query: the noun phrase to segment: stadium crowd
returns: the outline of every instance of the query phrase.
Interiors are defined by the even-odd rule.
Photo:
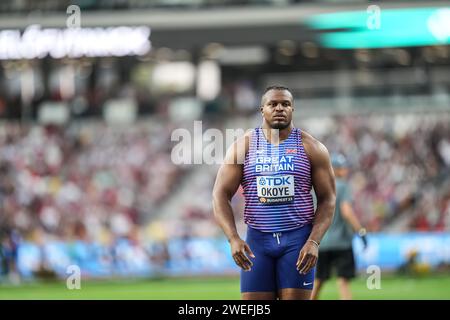
[[[355,210],[372,232],[381,231],[402,215],[406,215],[410,222],[407,229],[396,231],[450,231],[450,186],[448,182],[450,171],[450,115],[446,112],[433,114],[413,113],[357,115],[338,117],[328,120],[329,127],[324,134],[317,137],[333,152],[342,152],[348,157],[352,166],[351,182],[354,193]]]
[[[416,113],[350,115],[331,117],[305,118],[299,117],[297,125],[312,134],[325,144],[331,153],[344,153],[351,164],[350,181],[352,187],[355,212],[370,232],[384,231],[394,224],[393,230],[398,232],[419,231],[449,232],[450,226],[450,114],[446,112],[432,114]],[[216,227],[210,213],[212,209],[208,200],[203,205],[188,208],[180,217],[180,221],[199,221],[208,222],[209,227],[198,228],[197,236],[210,234]],[[233,202],[238,219],[238,225],[245,229],[242,223],[243,197],[241,189],[236,195]],[[203,184],[203,190],[195,190],[195,194],[209,194],[217,171],[210,169],[209,180]],[[395,224],[399,220],[407,221],[402,224]]]
[[[192,254],[198,251],[198,257],[208,243],[184,246],[190,239],[215,237],[220,234],[211,214],[210,193],[215,173],[212,167],[201,189],[191,190],[193,197],[204,197],[203,207],[186,207],[177,214],[175,219],[155,221],[150,225],[145,224],[148,217],[155,213],[156,208],[170,198],[171,192],[183,179],[183,173],[190,168],[174,165],[170,158],[171,147],[170,134],[175,127],[175,123],[156,121],[150,118],[131,127],[114,128],[103,123],[88,120],[65,128],[54,126],[24,126],[10,122],[0,126],[0,222],[2,234],[2,257],[18,257],[17,248],[21,241],[42,244],[54,241],[96,243],[114,249],[110,259],[114,260],[121,241],[127,241],[128,248],[123,255],[130,257],[142,256],[143,261],[152,261],[163,269],[171,264],[171,255],[177,256],[177,261],[192,262]],[[300,120],[300,126],[324,142],[331,152],[343,152],[351,162],[351,183],[354,193],[355,211],[371,232],[382,231],[399,217],[407,217],[408,229],[398,231],[450,231],[450,113],[441,114],[351,115]],[[233,204],[239,210],[243,203],[242,193],[238,192]],[[205,259],[204,263],[217,263],[218,259]],[[169,243],[178,239],[178,244]]]
[[[118,239],[127,238],[131,241],[136,240],[137,227],[141,221],[143,212],[150,215],[154,207],[167,197],[184,170],[170,161],[170,133],[173,129],[158,122],[141,124],[121,130],[109,127],[101,123],[89,123],[83,122],[80,126],[74,125],[67,129],[54,126],[23,126],[13,123],[5,123],[0,128],[0,231],[2,241],[2,256],[15,256],[18,243],[22,240],[38,243],[79,240],[110,244]]]

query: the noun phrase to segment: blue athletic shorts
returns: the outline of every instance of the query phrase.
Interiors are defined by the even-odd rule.
[[[315,267],[306,274],[300,274],[297,270],[296,265],[300,251],[311,233],[312,225],[310,224],[291,231],[272,233],[264,232],[248,227],[246,241],[256,258],[249,257],[253,263],[251,271],[245,271],[241,270],[241,292],[276,292],[280,289],[293,288],[313,290]]]

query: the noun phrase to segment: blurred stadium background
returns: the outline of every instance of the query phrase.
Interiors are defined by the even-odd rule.
[[[295,124],[322,140],[331,152],[342,152],[349,158],[356,213],[369,230],[369,247],[364,252],[355,238],[355,253],[360,277],[352,283],[355,299],[450,299],[450,1],[274,0],[93,0],[67,1],[45,0],[2,0],[0,10],[0,299],[140,298],[149,299],[239,299],[238,270],[230,256],[228,245],[212,216],[211,191],[218,165],[175,165],[171,160],[173,129],[184,128],[193,133],[195,120],[202,120],[202,129],[252,128],[260,123],[258,108],[260,94],[269,83],[289,86],[296,98]],[[67,266],[79,265],[82,277],[82,290],[66,289]],[[382,271],[381,290],[369,290],[366,286],[368,265],[379,265]],[[233,200],[240,233],[246,235],[242,218],[243,198],[240,190]],[[72,4],[80,6],[81,28],[66,29],[76,11],[65,11]],[[325,290],[323,298],[338,298],[332,283]],[[194,143],[201,144],[203,137],[196,135]]]

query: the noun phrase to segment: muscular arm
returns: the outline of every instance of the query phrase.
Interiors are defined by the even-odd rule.
[[[242,165],[236,164],[226,160],[220,168],[217,175],[213,191],[213,207],[215,218],[225,234],[229,241],[239,236],[237,232],[234,216],[231,205],[231,200],[239,187],[242,177]],[[227,155],[228,160],[232,160],[234,156],[234,151],[230,149]]]
[[[307,242],[301,250],[297,264],[297,267],[301,273],[307,273],[316,264],[318,256],[318,247],[315,243],[319,244],[332,222],[335,208],[336,197],[334,172],[332,168],[329,154],[325,146],[307,133],[303,132],[303,141],[305,149],[311,164],[311,172],[312,182],[317,200],[317,208],[315,214],[312,231]]]
[[[245,253],[249,253],[253,258],[254,256],[249,247],[239,236],[236,227],[233,211],[231,205],[231,200],[241,183],[243,171],[243,164],[248,147],[249,137],[247,133],[245,136],[237,140],[229,149],[223,163],[218,172],[213,190],[213,204],[214,216],[228,239],[230,243],[232,254],[236,264],[245,270],[250,270],[252,263]]]

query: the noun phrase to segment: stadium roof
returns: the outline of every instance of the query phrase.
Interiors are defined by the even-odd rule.
[[[304,24],[305,20],[316,14],[357,10],[366,12],[368,3],[357,4],[348,4],[350,3],[319,5],[310,3],[287,6],[267,6],[251,7],[189,10],[173,9],[169,10],[157,9],[101,11],[81,11],[81,27],[102,27],[132,25],[146,25],[152,29],[151,40],[153,45],[159,47],[164,46],[174,48],[189,48],[215,42],[231,45],[238,44],[261,44],[272,43],[282,40],[307,41],[313,39],[315,31],[306,28]],[[0,14],[0,29],[24,29],[31,24],[38,24],[43,27],[60,28],[65,28],[68,16],[65,11],[59,14],[53,13],[32,12],[26,15],[22,14]],[[413,3],[401,2],[377,3],[382,9],[424,7],[448,7],[448,1],[422,1]]]

